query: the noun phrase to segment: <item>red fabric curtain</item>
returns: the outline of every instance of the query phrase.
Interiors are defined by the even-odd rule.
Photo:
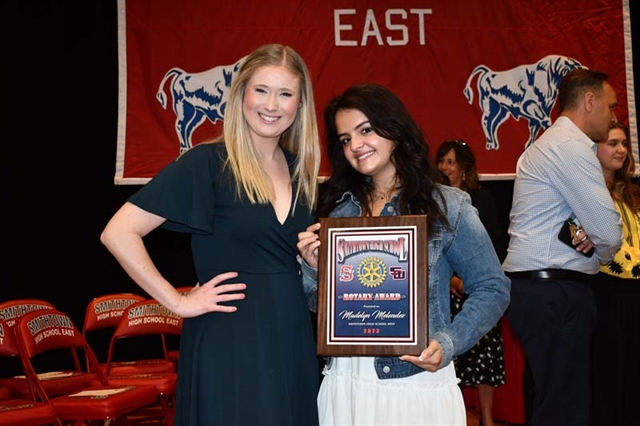
[[[221,129],[228,84],[233,77],[234,67],[245,55],[264,43],[289,44],[303,56],[311,70],[319,120],[329,99],[353,84],[371,82],[385,85],[399,95],[422,128],[433,151],[443,139],[466,139],[476,154],[482,178],[512,178],[517,160],[529,141],[549,126],[557,114],[555,99],[559,79],[572,67],[581,66],[608,72],[619,99],[617,118],[631,124],[636,160],[638,155],[635,116],[628,111],[634,109],[631,40],[628,0],[493,0],[477,1],[455,0],[360,0],[346,3],[338,0],[240,0],[233,2],[202,0],[167,1],[163,0],[119,1],[120,109],[116,184],[137,184],[146,182],[184,149],[215,136]],[[330,175],[329,163],[324,157],[320,174]]]

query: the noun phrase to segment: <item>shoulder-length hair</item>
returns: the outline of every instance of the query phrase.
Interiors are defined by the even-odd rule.
[[[354,170],[345,157],[342,143],[339,139],[335,120],[337,111],[351,109],[360,111],[366,116],[375,133],[396,143],[390,158],[396,169],[396,183],[400,189],[398,199],[400,214],[428,214],[430,218],[430,226],[437,222],[448,224],[446,216],[433,196],[437,193],[446,209],[446,203],[437,183],[436,170],[428,161],[428,147],[420,128],[415,122],[400,99],[384,86],[371,84],[364,84],[350,87],[341,95],[332,99],[325,109],[324,116],[326,135],[326,146],[332,169],[331,178],[324,184],[318,212],[319,217],[328,215],[336,202],[344,192],[349,191],[360,201],[365,217],[372,214],[369,204],[373,186],[370,178]]]
[[[436,165],[451,150],[453,150],[455,155],[456,161],[461,167],[463,174],[463,178],[461,184],[461,189],[465,191],[479,189],[481,188],[475,156],[473,152],[465,141],[461,140],[446,140],[438,148],[436,154]]]
[[[632,151],[632,147],[628,127],[619,122],[611,123],[610,129],[621,129],[624,133],[627,140],[627,155],[623,163],[622,167],[614,172],[614,180],[610,189],[611,194],[614,199],[623,202],[636,211],[640,211],[640,186],[633,183],[632,179],[634,175],[635,168],[635,164]]]
[[[291,126],[280,136],[280,145],[296,156],[297,160],[292,175],[292,181],[298,182],[294,205],[303,199],[311,208],[315,207],[317,200],[317,181],[320,163],[319,136],[311,78],[305,62],[295,50],[290,47],[279,44],[268,44],[258,48],[248,55],[241,65],[237,75],[232,83],[226,108],[222,134],[215,139],[219,142],[223,140],[226,145],[228,154],[227,164],[231,169],[236,181],[236,192],[240,197],[243,193],[251,203],[267,204],[273,195],[273,191],[269,178],[260,166],[258,152],[252,140],[247,122],[242,107],[245,90],[250,79],[259,68],[266,66],[284,66],[299,79],[300,99],[301,105]]]

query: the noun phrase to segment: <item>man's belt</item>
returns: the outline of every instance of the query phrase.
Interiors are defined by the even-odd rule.
[[[591,276],[584,273],[570,270],[560,269],[545,269],[541,270],[526,271],[514,272],[505,272],[506,276],[512,279],[538,281],[558,280],[569,281],[574,281],[584,283],[588,283]]]

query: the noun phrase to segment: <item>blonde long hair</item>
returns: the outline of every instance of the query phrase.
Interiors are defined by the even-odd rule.
[[[279,44],[268,44],[260,47],[247,56],[243,62],[236,77],[232,83],[225,113],[223,133],[214,140],[218,142],[225,141],[228,157],[225,166],[230,166],[236,181],[236,193],[240,196],[244,193],[252,204],[266,204],[271,198],[274,192],[269,179],[260,165],[258,152],[253,143],[242,106],[244,97],[244,92],[249,80],[258,69],[265,66],[284,66],[300,80],[301,105],[291,126],[280,136],[280,145],[296,156],[297,160],[291,179],[298,182],[293,208],[303,196],[310,208],[314,209],[317,201],[317,179],[320,163],[319,135],[311,79],[305,63],[298,53],[290,47]]]

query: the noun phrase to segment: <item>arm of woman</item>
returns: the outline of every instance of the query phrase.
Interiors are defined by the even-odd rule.
[[[311,268],[304,259],[301,259],[301,264],[303,287],[304,292],[307,298],[309,310],[313,312],[317,312],[318,294],[318,289],[317,268]]]
[[[490,237],[469,202],[461,202],[457,232],[453,236],[450,244],[444,251],[445,260],[463,281],[465,292],[468,296],[461,310],[454,318],[450,326],[432,337],[440,341],[448,357],[448,343],[453,345],[453,356],[463,353],[470,348],[495,325],[507,308],[510,298],[510,281],[503,272],[497,255],[494,250],[487,250],[491,245]]]
[[[309,226],[305,231],[298,234],[298,240],[297,247],[301,258],[300,260],[302,273],[303,287],[305,293],[307,297],[309,308],[312,312],[317,312],[317,281],[318,249],[320,245],[319,237],[317,233],[320,228],[320,223],[316,223]]]
[[[238,273],[232,272],[218,275],[202,286],[198,286],[190,292],[182,295],[162,276],[149,255],[142,238],[164,223],[165,218],[146,211],[128,201],[116,213],[107,224],[100,237],[101,241],[114,256],[123,268],[136,283],[152,297],[173,312],[184,317],[193,317],[208,312],[235,312],[237,307],[220,305],[219,302],[244,299],[244,293],[227,294],[228,292],[245,290],[246,285],[241,283],[220,285],[225,280],[236,277]]]

